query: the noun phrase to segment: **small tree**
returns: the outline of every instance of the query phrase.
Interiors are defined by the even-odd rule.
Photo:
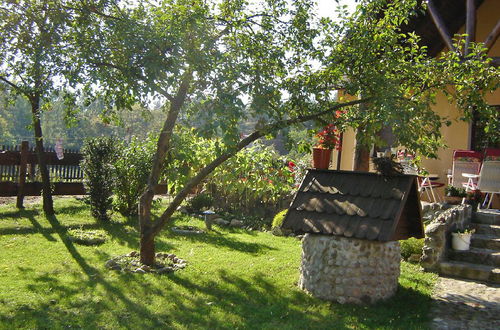
[[[44,143],[40,117],[43,110],[49,108],[51,98],[56,94],[62,94],[67,84],[75,84],[78,70],[77,61],[69,61],[69,55],[75,52],[70,37],[76,13],[70,8],[71,1],[58,0],[54,1],[13,1],[1,0],[0,5],[0,88],[5,89],[9,92],[11,101],[20,96],[24,98],[30,103],[37,158],[42,179],[43,207],[45,214],[50,215],[54,214],[49,172],[46,165],[44,155]],[[65,98],[70,105],[72,98],[66,93]]]
[[[112,138],[104,137],[99,138],[93,138],[86,140],[82,148],[83,159],[81,165],[84,175],[84,182],[86,190],[89,196],[91,212],[92,216],[99,220],[104,221],[109,220],[108,212],[111,210],[113,189],[116,178],[114,164],[117,157],[117,152],[115,142]]]

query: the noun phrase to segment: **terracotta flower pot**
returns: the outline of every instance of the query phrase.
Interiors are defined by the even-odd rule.
[[[332,149],[327,149],[314,147],[313,150],[313,168],[320,169],[328,169],[329,167]]]
[[[445,196],[445,199],[446,203],[450,204],[455,205],[461,204],[463,197],[453,196]]]

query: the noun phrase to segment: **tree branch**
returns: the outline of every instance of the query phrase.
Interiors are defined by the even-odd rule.
[[[17,85],[7,79],[2,76],[0,76],[0,80],[4,82],[8,85],[10,86],[20,93],[22,93],[24,95],[29,96]]]
[[[169,205],[160,218],[154,221],[152,231],[154,236],[161,231],[178,207],[187,196],[189,192],[220,165],[233,156],[238,152],[251,143],[273,131],[295,124],[308,121],[342,108],[355,105],[369,102],[372,98],[366,98],[338,104],[337,104],[328,109],[315,114],[305,115],[290,119],[280,121],[267,125],[263,128],[255,131],[245,138],[241,140],[236,146],[229,151],[219,156],[209,164],[199,171],[197,175],[190,179],[179,193],[175,196],[173,201]]]
[[[125,73],[131,70],[130,69],[126,67],[120,66],[112,63],[106,62],[90,62],[97,67],[108,67],[113,68],[120,71],[124,73]],[[173,102],[174,98],[165,90],[159,86],[158,87],[155,83],[154,86],[154,90],[155,90],[163,96],[167,98],[169,102]],[[143,75],[135,71],[134,75],[139,79],[144,82],[146,82],[146,77]]]

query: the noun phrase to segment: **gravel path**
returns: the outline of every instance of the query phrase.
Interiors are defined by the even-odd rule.
[[[436,285],[433,296],[434,300],[434,306],[432,310],[432,320],[431,329],[500,329],[500,285],[477,282],[472,281],[440,277]]]

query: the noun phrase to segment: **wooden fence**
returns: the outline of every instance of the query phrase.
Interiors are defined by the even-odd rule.
[[[23,196],[40,196],[42,188],[41,179],[38,168],[38,160],[33,147],[30,147],[28,141],[23,141],[20,146],[1,146],[0,153],[0,197],[15,196],[22,200]],[[44,152],[45,161],[49,170],[51,181],[53,195],[81,195],[86,194],[83,183],[83,172],[80,167],[80,163],[83,157],[77,150],[63,150],[64,158],[59,160],[55,151],[51,148],[46,148]],[[158,184],[155,188],[155,194],[167,194],[167,184]]]
[[[28,141],[23,141],[20,146],[2,146],[0,150],[0,196],[17,196],[21,193],[24,196],[39,196],[41,193],[41,180],[37,165],[38,161],[34,148],[29,146]],[[44,152],[45,161],[49,170],[54,195],[76,195],[85,194],[83,183],[83,173],[79,164],[82,159],[82,155],[76,150],[63,150],[64,155],[64,159],[58,159],[55,151],[48,147]]]

